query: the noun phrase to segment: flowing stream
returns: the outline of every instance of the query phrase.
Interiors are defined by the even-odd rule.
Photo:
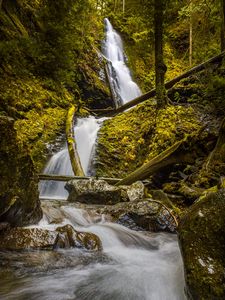
[[[54,204],[57,208],[57,219],[61,213],[62,220],[60,225],[70,224],[77,230],[95,233],[100,237],[103,245],[103,251],[98,253],[85,252],[77,249],[50,251],[37,251],[3,254],[3,263],[5,254],[7,258],[7,270],[0,268],[0,299],[11,300],[56,300],[64,300],[69,299],[80,300],[184,300],[183,289],[184,283],[181,257],[177,242],[176,235],[160,233],[157,234],[148,233],[131,230],[121,225],[109,222],[102,217],[97,216],[92,210],[89,214],[87,210],[80,209],[65,202],[60,204],[53,201],[43,201],[44,217],[39,224],[39,228],[54,230],[59,224],[53,222]],[[51,224],[48,222],[51,217]]]
[[[62,183],[43,182],[40,187],[40,197],[46,199],[41,201],[44,213],[43,219],[35,227],[52,230],[61,225],[70,224],[77,230],[95,233],[100,237],[104,250],[97,253],[76,249],[48,251],[34,251],[6,252],[0,253],[0,299],[9,300],[65,300],[69,299],[78,300],[180,300],[185,299],[184,292],[184,281],[182,261],[176,235],[161,233],[152,233],[132,230],[121,225],[106,220],[104,215],[97,215],[95,207],[79,208],[76,204],[72,204],[65,201],[67,194]],[[106,31],[105,54],[112,64],[111,75],[123,102],[128,101],[140,94],[140,89],[132,80],[129,70],[125,64],[121,38],[114,30],[108,19],[105,19]],[[75,127],[75,134],[78,150],[83,168],[86,174],[90,174],[92,157],[97,134],[103,120],[99,120],[90,117],[77,120]],[[65,147],[53,156],[46,167],[45,172],[59,174],[72,175],[67,148]]]

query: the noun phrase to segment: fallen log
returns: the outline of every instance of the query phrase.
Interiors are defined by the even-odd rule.
[[[118,185],[127,185],[131,184],[136,181],[143,180],[147,178],[151,175],[170,165],[180,163],[193,163],[195,159],[195,157],[193,153],[191,153],[190,148],[187,152],[188,146],[187,148],[188,141],[187,143],[187,138],[184,139],[176,143],[169,148],[164,151],[154,158],[147,163],[144,164],[133,172],[127,176],[117,183],[115,184]]]
[[[116,178],[112,178],[102,177],[96,178],[98,177],[80,176],[71,176],[65,175],[47,174],[38,174],[38,176],[39,180],[56,181],[62,181],[66,182],[72,180],[90,180],[91,178],[95,179],[104,180],[110,184],[114,184],[120,181],[122,179]]]
[[[188,77],[205,69],[209,65],[214,63],[218,63],[223,59],[225,55],[225,51],[210,59],[205,62],[198,65],[185,72],[171,80],[165,83],[165,87],[166,89],[170,89],[172,87],[177,83],[183,79]],[[156,91],[157,90],[153,89],[152,90],[138,97],[123,105],[116,109],[106,110],[98,109],[90,111],[97,114],[103,114],[109,116],[113,116],[118,114],[147,100],[155,96],[156,95]]]
[[[74,133],[74,118],[76,110],[76,106],[72,106],[68,111],[66,125],[66,136],[68,148],[69,155],[71,163],[72,169],[75,175],[80,176],[84,176],[84,173],[80,160],[77,150],[76,145]]]

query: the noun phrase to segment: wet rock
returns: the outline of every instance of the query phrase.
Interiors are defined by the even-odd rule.
[[[56,247],[65,248],[71,247],[82,248],[89,250],[96,251],[102,250],[102,246],[101,241],[98,236],[92,233],[84,232],[79,232],[74,229],[71,225],[64,225],[66,226],[56,228],[58,229],[55,230],[60,233],[60,234],[55,244]]]
[[[179,227],[179,239],[183,257],[184,263],[187,291],[188,299],[203,299],[207,300],[216,299],[225,299],[225,215],[225,190],[223,189],[217,192],[209,194],[191,206],[187,214],[181,219]]]
[[[73,180],[68,182],[65,187],[69,193],[68,201],[73,202],[79,202],[89,204],[115,204],[120,202],[135,201],[143,199],[144,195],[144,186],[141,182],[137,182],[130,186],[117,186],[109,185],[105,180],[99,180],[92,179],[88,180]]]
[[[144,199],[143,201],[135,202],[120,203],[112,206],[107,206],[99,211],[104,214],[108,214],[117,222],[126,226],[130,227],[131,220],[140,228],[151,231],[156,232],[163,231],[172,232],[176,232],[176,225],[173,218],[169,212],[159,203],[154,202],[150,199]],[[132,224],[133,229],[135,224]]]
[[[58,224],[62,223],[65,217],[65,215],[62,210],[58,206],[53,203],[50,202],[50,204],[46,199],[44,202],[43,200],[41,205],[43,213],[47,220],[49,224]]]
[[[58,233],[53,231],[46,230],[38,228],[27,228],[17,227],[4,232],[4,234],[0,234],[0,249],[15,250],[20,250],[30,248],[41,249],[50,248],[52,249],[57,237]]]
[[[36,228],[25,228],[19,227],[10,229],[0,233],[0,249],[14,250],[33,249],[45,249],[66,248],[70,248],[72,247],[85,249],[87,250],[98,251],[102,249],[102,245],[99,237],[94,234],[86,232],[79,232],[74,229],[71,225],[64,225],[66,226],[56,228],[56,231],[51,231],[46,229]]]
[[[0,178],[0,222],[7,222],[14,226],[19,226],[33,224],[39,221],[42,216],[38,194],[38,178],[35,173],[33,161],[30,156],[29,151],[18,142],[16,132],[14,128],[14,119],[4,116],[0,116]]]

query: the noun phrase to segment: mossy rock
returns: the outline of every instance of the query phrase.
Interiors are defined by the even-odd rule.
[[[225,190],[223,189],[215,193],[211,193],[201,200],[192,205],[188,212],[181,220],[179,227],[179,239],[184,263],[187,291],[187,295],[189,299],[202,299],[206,300],[217,299],[225,299],[225,232]]]
[[[40,205],[40,201],[38,195],[38,178],[35,172],[33,162],[27,149],[18,143],[16,132],[14,128],[14,120],[11,118],[1,116],[0,119],[0,134],[1,138],[0,143],[0,175],[1,179],[0,184],[0,222],[3,221],[8,222],[14,226],[18,226],[30,224],[38,222],[42,218],[42,213]]]
[[[54,245],[57,237],[57,233],[53,231],[45,230],[47,229],[35,228],[28,228],[16,227],[18,228],[13,228],[0,234],[0,249],[9,250],[14,250],[37,249],[53,249],[53,245]]]

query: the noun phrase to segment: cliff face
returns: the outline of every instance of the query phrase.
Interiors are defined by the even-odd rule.
[[[14,121],[12,118],[0,116],[0,121],[0,175],[1,179],[0,184],[0,221],[7,222],[15,226],[18,226],[30,224],[38,222],[42,216],[42,212],[40,206],[40,202],[38,196],[38,179],[34,170],[34,165],[27,149],[18,144],[16,133],[14,126]]]

